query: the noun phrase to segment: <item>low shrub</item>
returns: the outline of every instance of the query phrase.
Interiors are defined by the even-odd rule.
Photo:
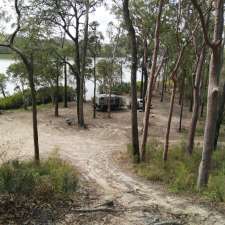
[[[214,152],[212,162],[212,167],[210,175],[209,182],[208,186],[199,193],[196,188],[196,184],[197,180],[199,165],[201,158],[201,148],[196,148],[194,151],[192,156],[186,155],[184,144],[177,145],[170,148],[168,161],[166,162],[163,161],[163,146],[156,141],[152,141],[147,145],[146,160],[144,163],[136,164],[134,166],[135,170],[139,175],[144,177],[149,180],[156,182],[161,182],[167,185],[171,192],[182,192],[197,193],[210,199],[214,201],[225,201],[225,149],[221,148]],[[130,147],[128,147],[129,151],[130,153]]]
[[[0,168],[0,192],[8,194],[19,194],[30,195],[38,197],[52,197],[59,194],[66,195],[71,193],[75,191],[77,187],[78,183],[78,175],[74,168],[66,162],[60,159],[57,155],[55,156],[51,156],[46,160],[41,162],[40,165],[36,165],[33,161],[25,161],[21,162],[17,161],[12,161],[2,164]]]
[[[17,92],[19,93],[16,93],[12,95],[5,98],[0,98],[0,109],[3,110],[13,109],[17,109],[23,106],[24,104],[23,96],[22,92]]]
[[[28,90],[27,90],[23,92],[25,93],[19,92],[18,92],[10,96],[8,96],[5,98],[0,98],[0,109],[3,110],[16,109],[24,107],[24,105],[29,106],[32,104],[30,91]],[[46,88],[41,88],[37,90],[37,96],[36,94],[37,99],[37,103],[38,105],[43,104],[47,104],[54,101],[54,89],[48,88],[50,87],[44,87]],[[75,99],[75,90],[70,87],[68,87],[67,91],[68,101],[71,101]],[[59,87],[59,94],[58,101],[61,102],[63,101],[64,95],[64,89],[63,87]]]

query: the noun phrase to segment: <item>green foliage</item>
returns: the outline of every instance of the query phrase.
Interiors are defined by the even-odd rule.
[[[3,54],[0,53],[0,59],[4,59],[2,60],[9,59],[13,59],[14,55],[13,57],[13,54],[7,54],[9,53]]]
[[[0,73],[0,88],[2,92],[4,92],[6,87],[7,77],[4,75],[6,74]]]
[[[7,55],[9,55],[13,52],[8,48],[4,47],[0,47],[0,58],[5,58],[9,56]],[[0,41],[2,39],[0,36]]]
[[[25,103],[28,107],[29,106],[32,104],[31,100],[31,96],[29,91],[27,90],[23,92],[19,92],[5,98],[0,98],[0,109],[2,110],[17,109],[23,107]],[[51,102],[52,102],[54,94],[54,88],[44,87],[46,88],[40,88],[37,92],[37,104],[47,104]],[[71,101],[74,99],[75,93],[74,89],[69,87],[67,88],[68,94],[68,100]],[[59,102],[63,101],[64,94],[64,90],[62,86],[60,87],[59,88],[59,96],[58,98]],[[52,96],[51,94],[52,92]]]
[[[116,63],[114,63],[110,60],[102,59],[101,60],[100,59],[96,65],[97,79],[99,82],[100,80],[100,90],[99,88],[100,93],[105,93],[109,91],[111,85],[116,84],[118,83],[120,70],[120,65]]]
[[[22,92],[19,92],[12,95],[13,96],[8,96],[5,98],[0,98],[0,109],[4,110],[13,109],[17,109],[23,106],[24,104],[23,96]]]
[[[213,201],[225,201],[225,148],[218,149],[213,155],[212,166],[212,171],[209,179],[209,183],[207,187],[199,193],[196,188],[196,184],[198,172],[199,165],[201,157],[201,149],[195,149],[195,150],[192,156],[187,155],[185,151],[185,146],[182,144],[171,147],[169,154],[169,158],[167,162],[164,162],[162,157],[163,155],[163,148],[161,144],[156,141],[152,141],[147,145],[146,162],[142,163],[138,165],[134,165],[135,170],[139,175],[144,177],[152,181],[165,183],[169,187],[170,191],[175,192],[180,192],[197,193],[203,196],[208,198]],[[128,147],[128,148],[130,152],[130,147]]]
[[[141,90],[141,81],[137,81],[137,91],[140,92]]]
[[[112,93],[115,94],[121,95],[124,94],[128,94],[130,93],[131,85],[128,81],[128,84],[127,82],[119,83],[117,82],[113,84],[112,89]],[[141,81],[137,81],[137,91],[140,92],[141,88]],[[103,84],[99,86],[99,92],[101,93],[105,92],[102,90],[104,90],[104,86]]]
[[[16,194],[33,195],[37,197],[48,197],[60,194],[65,195],[69,194],[75,191],[77,187],[78,183],[78,175],[74,168],[66,162],[60,159],[56,152],[46,160],[40,163],[40,165],[36,165],[33,161],[21,161],[23,162],[15,161],[11,161],[3,164],[0,168],[0,193]]]
[[[130,83],[114,83],[112,87],[112,93],[115,94],[119,95],[126,94],[130,93]],[[104,85],[100,85],[99,87],[99,91],[100,93],[104,93]]]
[[[112,92],[115,94],[128,94],[130,91],[130,83],[116,83],[118,84],[114,84],[112,88]]]
[[[224,147],[223,147],[216,150],[213,155],[212,166],[212,172],[210,175],[209,180],[208,187],[204,192],[205,195],[211,199],[212,199],[215,201],[220,201],[224,202],[225,200],[225,151]]]

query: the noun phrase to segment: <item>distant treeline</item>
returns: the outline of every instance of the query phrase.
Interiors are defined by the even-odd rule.
[[[107,58],[111,56],[112,55],[110,55],[113,50],[112,51],[112,46],[111,46],[108,44],[102,44],[101,49],[101,50],[98,57]],[[13,54],[12,50],[11,50],[8,48],[4,47],[0,47],[0,56],[6,54]],[[67,44],[72,46],[70,47],[73,48],[72,42],[69,40],[67,40]],[[118,53],[115,55],[118,57],[124,57]],[[89,52],[88,51],[88,56],[91,57],[92,57]],[[20,37],[16,39],[20,40],[22,38]],[[70,57],[70,55],[67,56]],[[57,37],[56,40],[57,42]]]

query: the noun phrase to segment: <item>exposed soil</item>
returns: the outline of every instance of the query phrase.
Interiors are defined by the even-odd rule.
[[[69,109],[60,109],[60,118],[53,118],[53,109],[41,109],[38,114],[39,130],[40,153],[43,158],[50,152],[57,148],[62,157],[75,165],[80,171],[83,177],[92,184],[94,189],[97,189],[98,195],[95,203],[110,200],[115,201],[115,208],[122,211],[119,213],[104,213],[99,217],[99,213],[95,213],[85,222],[81,222],[77,217],[73,220],[73,213],[68,212],[67,221],[59,224],[82,224],[86,225],[90,224],[127,225],[175,224],[210,225],[221,225],[225,224],[225,215],[205,206],[193,202],[193,199],[186,197],[180,197],[170,194],[161,186],[144,181],[131,173],[124,170],[118,162],[118,156],[125,152],[129,143],[130,129],[130,111],[124,110],[117,112],[113,112],[111,120],[107,118],[107,113],[98,113],[98,119],[92,120],[91,106],[87,104],[85,108],[88,129],[82,130],[78,129],[77,126],[69,126],[65,123],[66,118],[73,118],[76,112],[75,106],[71,105]],[[32,137],[31,112],[17,111],[19,112],[5,113],[0,116],[0,150],[7,153],[3,158],[25,158],[33,156],[33,142]],[[151,123],[150,134],[162,140],[164,136],[166,126],[168,111],[168,103],[159,104],[159,98],[155,98],[153,106],[153,113],[151,117]],[[176,105],[171,134],[171,141],[182,140],[183,134],[178,134],[178,115],[179,107]],[[188,125],[188,119],[190,115],[187,112],[184,119],[184,127]],[[138,113],[140,124],[142,119],[142,112]],[[81,213],[81,217],[89,216]]]

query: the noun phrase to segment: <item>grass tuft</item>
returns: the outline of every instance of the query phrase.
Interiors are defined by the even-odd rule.
[[[74,192],[76,190],[78,183],[78,175],[73,166],[62,160],[59,157],[55,152],[46,160],[41,162],[40,165],[36,165],[33,161],[10,161],[1,165],[0,170],[0,193],[5,194],[21,194],[30,196],[30,195],[42,198],[46,198],[53,197],[56,195],[67,195]]]

